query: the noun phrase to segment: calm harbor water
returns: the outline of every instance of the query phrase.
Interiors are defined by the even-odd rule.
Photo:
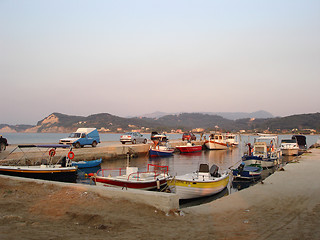
[[[222,171],[232,168],[236,168],[241,162],[241,157],[246,150],[246,143],[253,143],[254,136],[243,135],[238,137],[239,146],[236,148],[225,150],[205,150],[201,152],[192,154],[182,154],[176,153],[171,157],[150,159],[147,154],[130,160],[130,166],[137,166],[142,171],[146,169],[148,163],[169,166],[169,172],[172,176],[185,174],[196,171],[200,163],[216,164],[220,169]],[[57,143],[60,138],[67,137],[69,134],[53,133],[4,133],[3,136],[7,138],[10,144],[52,143]],[[189,201],[182,202],[181,207],[190,206],[212,201],[217,198],[230,194],[251,185],[251,183],[238,181],[238,182],[233,181],[222,193],[210,197]],[[127,163],[126,159],[114,159],[102,163],[101,168],[119,168],[126,167]],[[100,134],[101,141],[119,141],[121,134]],[[83,178],[85,173],[95,172],[100,168],[96,168],[79,171],[79,182],[89,183],[89,180]],[[307,143],[308,147],[317,142],[319,135],[307,135]],[[168,138],[172,140],[181,139],[181,134],[170,134]],[[263,176],[266,177],[275,171],[271,169],[269,170],[264,170]],[[279,135],[279,144],[282,138],[283,139],[291,138],[291,135]],[[292,157],[282,159],[284,163],[292,159]],[[147,139],[150,139],[150,134],[144,134]]]
[[[46,143],[58,143],[59,139],[68,137],[70,135],[67,133],[1,133],[0,131],[0,135],[3,135],[3,137],[7,138],[9,144],[25,144]],[[101,141],[119,141],[122,134],[118,133],[108,133],[106,134],[100,134],[100,137]],[[169,134],[169,139],[181,139],[182,134]],[[142,134],[148,139],[150,139],[150,134]],[[199,137],[199,135],[196,136]]]

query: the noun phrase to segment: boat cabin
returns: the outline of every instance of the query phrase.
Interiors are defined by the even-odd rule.
[[[254,142],[253,151],[253,156],[261,157],[263,158],[267,158],[268,156],[268,151],[266,142],[256,142],[255,144]]]
[[[239,144],[236,141],[236,135],[235,135],[231,133],[224,133],[210,132],[209,139],[210,140],[221,143],[223,143],[227,144],[231,146]]]
[[[277,144],[278,140],[277,136],[262,136],[257,138],[256,137],[253,147],[253,156],[255,156],[265,158],[278,158],[278,154]]]
[[[297,143],[298,143],[299,149],[304,150],[308,149],[307,148],[306,137],[303,135],[294,135],[293,134],[292,139],[296,139]]]

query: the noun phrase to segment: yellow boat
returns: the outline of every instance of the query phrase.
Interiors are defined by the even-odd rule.
[[[213,164],[209,171],[209,164],[200,164],[199,168],[196,172],[174,177],[166,182],[167,183],[171,191],[179,195],[179,199],[187,199],[203,197],[213,195],[220,192],[227,187],[229,181],[230,171],[226,171],[220,174],[218,171],[219,167]]]

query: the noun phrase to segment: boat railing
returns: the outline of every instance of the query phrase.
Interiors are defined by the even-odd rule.
[[[155,178],[160,175],[163,174],[165,177],[168,173],[168,166],[163,166],[151,164],[148,164],[147,169],[147,171],[143,172],[138,172],[140,171],[134,172],[128,175],[128,179],[131,178],[140,178],[141,176],[141,174],[146,175],[152,176]],[[112,176],[119,176],[126,175],[127,168],[113,168],[111,169],[99,169],[97,172],[97,176],[105,177]],[[153,167],[153,170],[150,169]]]
[[[134,178],[135,178],[138,180],[140,180],[142,178],[151,178],[155,179],[163,174],[164,177],[168,176],[168,166],[163,166],[152,164],[148,164],[147,167],[147,171],[143,172],[138,172],[132,173],[128,175],[128,180]],[[153,170],[150,169],[153,168]]]
[[[125,174],[126,170],[126,168],[115,168],[111,169],[99,169],[97,172],[97,176],[105,177],[114,175],[121,176]]]
[[[152,178],[154,180],[159,176],[161,176],[163,174],[164,177],[166,177],[166,172],[164,171],[155,170],[153,171],[138,172],[132,173],[129,175],[128,176],[127,180],[132,179],[136,179],[138,181],[142,179],[148,178]]]
[[[148,164],[147,167],[147,171],[149,172],[151,167],[153,167],[155,169],[159,169],[161,171],[165,171],[163,172],[168,173],[168,166],[164,166],[152,164]]]

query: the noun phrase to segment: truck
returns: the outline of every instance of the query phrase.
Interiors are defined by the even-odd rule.
[[[64,138],[59,140],[59,144],[72,145],[76,148],[78,148],[82,147],[86,145],[91,145],[92,147],[96,147],[99,142],[100,144],[100,137],[98,132],[96,128],[78,128],[76,132],[71,133],[68,138]]]

